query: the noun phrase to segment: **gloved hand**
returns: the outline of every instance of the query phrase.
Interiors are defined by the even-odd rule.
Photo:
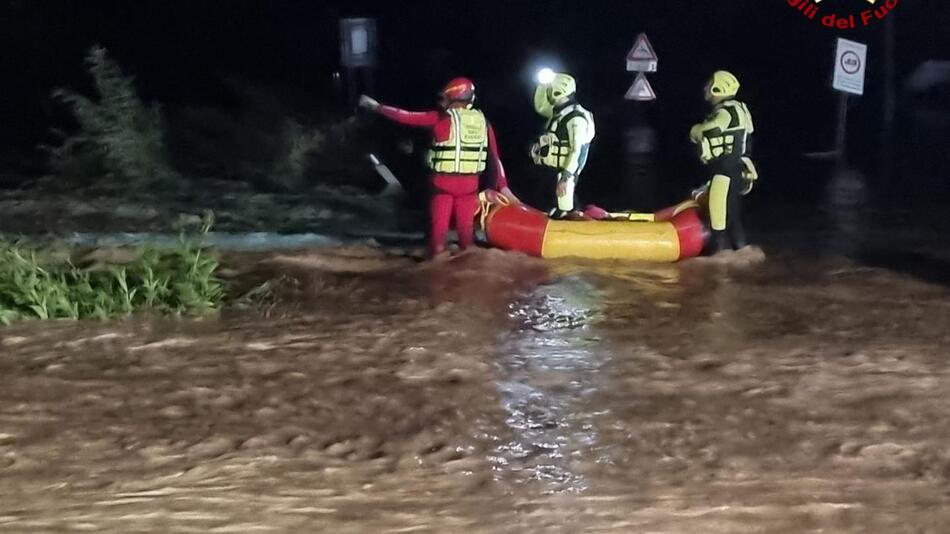
[[[512,192],[510,188],[506,187],[501,189],[498,193],[503,196],[512,204],[522,204],[519,198]]]
[[[710,185],[709,181],[701,186],[693,190],[690,195],[693,200],[697,200],[704,194],[708,191]]]
[[[702,124],[697,124],[692,126],[690,131],[689,136],[690,141],[694,144],[699,144],[702,138]]]
[[[745,182],[741,191],[741,195],[744,196],[750,193],[759,175],[754,163],[749,157],[742,157],[741,160],[743,164],[742,176]]]
[[[745,178],[743,181],[743,185],[739,195],[743,196],[748,195],[752,190],[756,181]]]
[[[379,109],[380,103],[376,100],[366,95],[361,95],[359,99],[359,107],[366,109],[370,111],[375,111]]]

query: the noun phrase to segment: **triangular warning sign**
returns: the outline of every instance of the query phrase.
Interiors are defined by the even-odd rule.
[[[658,58],[652,45],[646,35],[642,33],[638,35],[634,45],[628,53],[626,59],[626,68],[628,71],[651,72],[657,72]]]
[[[656,94],[645,75],[641,72],[637,76],[635,80],[627,92],[624,98],[628,100],[641,101],[651,101],[656,99]]]
[[[638,35],[638,36],[633,48],[628,52],[627,59],[631,61],[643,60],[648,61],[657,61],[658,58],[646,34],[642,33]]]

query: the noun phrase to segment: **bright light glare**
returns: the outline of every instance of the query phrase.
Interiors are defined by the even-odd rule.
[[[552,69],[546,67],[539,70],[537,74],[537,79],[538,83],[544,85],[549,84],[553,82],[556,75]]]

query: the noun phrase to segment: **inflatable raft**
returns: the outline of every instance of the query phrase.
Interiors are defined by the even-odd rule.
[[[578,257],[596,259],[617,259],[656,262],[674,262],[698,256],[704,249],[709,233],[699,213],[699,204],[691,200],[652,214],[637,213],[609,214],[607,219],[574,221],[552,220],[543,212],[522,204],[510,204],[498,197],[482,198],[481,225],[491,246],[543,258]]]

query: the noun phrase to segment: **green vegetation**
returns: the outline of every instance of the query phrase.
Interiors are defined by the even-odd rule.
[[[51,96],[71,114],[71,123],[63,129],[53,129],[56,142],[41,145],[56,183],[66,187],[78,185],[91,186],[98,190],[122,193],[129,191],[186,191],[210,178],[240,181],[270,191],[304,191],[317,184],[335,180],[342,184],[352,184],[354,171],[373,185],[378,180],[365,163],[360,122],[353,117],[342,120],[335,116],[314,117],[302,122],[275,91],[228,78],[222,87],[233,101],[235,109],[222,110],[208,107],[167,109],[156,102],[147,102],[138,94],[135,78],[127,73],[105,48],[97,45],[90,48],[85,61],[92,91],[82,92],[65,88],[55,90]]]
[[[79,93],[63,89],[54,91],[53,97],[69,107],[79,127],[71,136],[58,131],[63,141],[59,146],[43,146],[50,156],[50,164],[57,174],[99,181],[102,177],[111,178],[107,182],[124,187],[178,182],[180,175],[168,165],[165,153],[164,142],[166,127],[160,106],[147,105],[137,96],[133,77],[125,75],[103,47],[92,46],[86,59],[87,67],[93,81],[97,98],[91,98]]]
[[[106,258],[94,252],[75,259],[72,254],[57,254],[53,249],[20,242],[0,242],[0,323],[4,324],[23,319],[71,319],[94,318],[103,319],[128,315],[138,311],[153,311],[166,314],[190,314],[206,312],[221,307],[226,295],[225,283],[216,275],[219,263],[201,244],[200,239],[188,238],[183,233],[178,245],[170,249],[161,249],[145,246],[129,251],[121,258]],[[210,218],[205,218],[202,235],[210,229]]]

